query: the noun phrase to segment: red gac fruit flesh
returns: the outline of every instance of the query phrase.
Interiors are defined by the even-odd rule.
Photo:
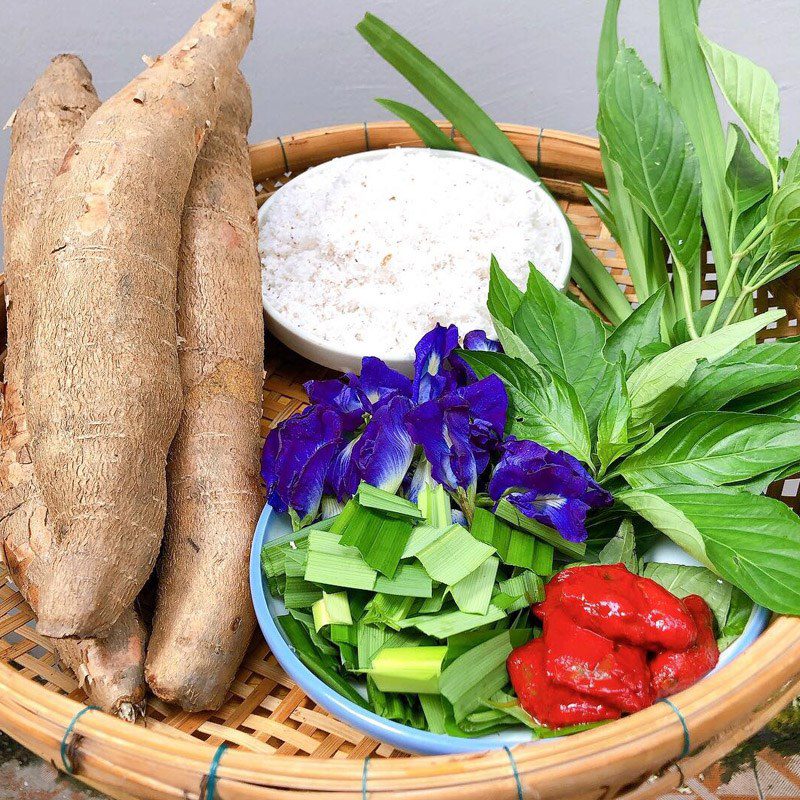
[[[622,564],[608,565],[591,565],[565,569],[553,578],[546,588],[546,601],[533,608],[534,612],[543,619],[554,609],[562,609],[577,625],[614,640],[651,650],[683,650],[692,645],[697,635],[696,625],[683,602],[654,581],[634,575]]]
[[[545,666],[545,641],[539,637],[514,650],[507,659],[507,667],[513,688],[524,710],[542,724],[555,729],[573,725],[615,719],[621,716],[621,711],[593,697],[588,697],[568,688],[553,684],[547,676]]]
[[[719,648],[714,634],[712,613],[704,600],[695,594],[684,598],[684,603],[692,616],[698,631],[697,639],[694,645],[682,651],[666,651],[655,656],[651,662],[651,686],[656,700],[684,690],[698,681],[715,667],[719,659]]]
[[[650,675],[646,650],[624,643],[618,642],[579,626],[563,611],[556,609],[548,613],[544,626],[544,638],[546,652],[545,665],[547,676],[553,683],[596,698],[625,712],[635,712],[651,705]]]

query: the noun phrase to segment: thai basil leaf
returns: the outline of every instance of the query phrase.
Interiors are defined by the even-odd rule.
[[[711,362],[718,360],[746,341],[765,326],[783,317],[784,311],[776,309],[749,320],[738,322],[699,338],[679,345],[637,368],[628,379],[628,390],[631,403],[632,423],[637,426],[650,421],[658,423],[676,404],[680,392],[686,384],[698,361],[703,358]]]
[[[723,485],[748,480],[762,474],[800,462],[800,424],[765,415],[724,412],[699,412],[678,421],[661,431],[649,442],[627,457],[617,469],[632,487],[674,484]]]
[[[636,544],[633,525],[629,519],[623,519],[615,536],[604,546],[599,555],[599,563],[604,564],[611,564],[622,563],[635,575],[638,571],[638,560],[636,554]]]
[[[667,287],[662,286],[633,312],[630,317],[617,326],[608,338],[604,350],[604,356],[609,363],[616,364],[624,354],[627,372],[632,372],[641,362],[641,348],[652,343],[660,343],[660,320]]]
[[[644,577],[654,580],[677,597],[684,598],[690,595],[698,595],[704,599],[713,613],[720,631],[722,631],[728,619],[734,587],[705,567],[666,563],[651,562],[646,564],[644,571]]]
[[[624,377],[624,370],[623,361],[614,365],[611,370],[614,381],[608,400],[599,417],[597,427],[597,444],[596,449],[602,472],[606,471],[615,460],[630,451],[635,445],[629,441],[628,424],[630,417],[630,404]]]
[[[549,375],[535,371],[521,361],[502,354],[483,351],[469,351],[459,350],[459,355],[464,358],[480,378],[496,373],[505,383],[509,399],[509,408],[506,432],[521,439],[531,439],[554,450],[564,450],[587,464],[591,462],[591,442],[586,415],[573,389],[556,374]]]
[[[733,587],[729,612],[725,623],[721,630],[721,634],[718,644],[720,651],[724,650],[743,633],[752,613],[754,602],[743,592],[739,588]]]
[[[459,149],[451,139],[425,114],[412,106],[393,100],[382,98],[377,98],[376,102],[407,123],[418,136],[426,147],[433,149],[455,151]]]
[[[525,295],[513,318],[513,329],[540,362],[572,386],[586,413],[590,426],[595,422],[607,395],[598,390],[608,365],[603,356],[603,349],[606,339],[605,331],[597,315],[582,306],[572,302],[535,269],[531,269]]]
[[[664,236],[673,255],[695,278],[698,290],[692,301],[699,306],[699,265],[702,235],[700,221],[700,171],[698,162],[684,125],[673,106],[669,103],[636,53],[631,48],[622,48],[600,96],[600,133],[611,157],[620,166],[626,188],[639,202]]]
[[[770,251],[795,251],[800,249],[800,183],[792,183],[780,187],[771,197],[767,207],[767,223],[769,228],[774,228],[770,241]]]
[[[787,161],[783,176],[783,185],[787,185],[796,182],[800,182],[800,140]]]
[[[715,304],[709,303],[693,313],[692,317],[696,331],[703,331]],[[674,342],[678,344],[688,342],[691,338],[687,328],[686,319],[682,318],[675,323],[672,333]],[[729,296],[723,300],[722,308],[718,319],[714,329],[716,330],[723,326],[724,322],[733,306],[735,301],[733,297]]]
[[[731,198],[735,219],[754,206],[770,194],[772,190],[772,179],[770,171],[755,157],[743,132],[736,124],[730,124],[728,131],[726,160],[727,164],[725,179]]]
[[[800,571],[800,520],[790,508],[780,501],[739,491],[729,487],[676,486],[629,490],[619,494],[618,499],[644,517],[673,540],[690,555],[745,592],[756,602],[778,613],[800,615],[800,582],[796,579]]]
[[[613,226],[606,223],[614,238],[622,247],[637,296],[640,302],[646,300],[657,288],[668,280],[663,248],[652,248],[654,226],[640,205],[634,201],[625,187],[621,169],[609,154],[606,145],[601,141],[600,146],[602,165],[608,191],[609,221],[613,221]],[[608,0],[602,24],[597,57],[597,92],[601,92],[613,68],[619,50],[618,27],[619,0]],[[671,319],[674,314],[670,292],[667,313]]]
[[[514,315],[522,303],[523,293],[505,273],[493,255],[490,264],[490,275],[487,304],[488,309],[492,317],[508,329],[512,329]]]
[[[791,395],[800,391],[800,366],[784,366],[777,364],[742,363],[732,364],[701,362],[691,376],[681,397],[668,416],[668,420],[675,420],[697,411],[717,411],[733,403],[729,410],[752,411],[771,404],[781,397],[774,397],[776,387],[786,387]],[[758,397],[763,397],[765,401],[759,402]]]
[[[768,166],[777,184],[779,148],[779,108],[780,104],[778,88],[769,73],[746,58],[722,47],[709,40],[698,29],[698,39],[704,55],[725,98],[742,121],[753,139],[766,158]]]
[[[659,0],[659,16],[662,70],[662,85],[669,101],[674,105],[685,124],[696,151],[702,178],[702,211],[714,255],[715,267],[720,285],[730,271],[731,257],[728,240],[730,216],[730,204],[724,180],[725,170],[725,140],[718,107],[706,64],[697,39],[698,11],[698,0]]]

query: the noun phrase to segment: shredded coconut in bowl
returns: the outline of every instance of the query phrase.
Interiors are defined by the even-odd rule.
[[[491,255],[495,255],[507,275],[522,289],[526,284],[529,260],[555,285],[564,285],[563,221],[553,203],[536,184],[506,168],[480,158],[443,157],[425,149],[396,148],[366,159],[343,157],[312,169],[280,189],[261,215],[260,247],[263,270],[263,298],[268,311],[332,348],[387,358],[409,358],[418,339],[437,323],[456,324],[462,333],[479,328],[494,334],[486,305]]]

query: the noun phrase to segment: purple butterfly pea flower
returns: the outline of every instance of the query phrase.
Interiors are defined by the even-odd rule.
[[[584,542],[588,536],[585,524],[588,510],[606,507],[614,501],[611,494],[599,486],[579,461],[563,451],[553,451],[533,441],[522,441],[510,436],[503,445],[503,453],[492,475],[488,489],[489,496],[497,502],[504,497],[525,515],[558,531],[564,539],[574,542]]]
[[[492,375],[468,387],[462,387],[421,404],[407,413],[406,420],[413,442],[421,445],[430,467],[433,479],[471,505],[476,490],[477,480],[488,464],[491,453],[501,439],[505,422],[508,400],[502,380]]]
[[[436,327],[421,338],[415,348],[415,363],[412,398],[417,403],[423,403],[436,398],[455,387],[455,377],[449,367],[448,357],[459,345],[459,336],[457,326],[451,325],[446,328],[437,323]]]
[[[278,512],[289,511],[295,524],[299,526],[312,521],[317,514],[323,492],[324,482],[332,461],[342,443],[342,417],[336,412],[323,406],[310,406],[300,414],[289,418],[272,430],[267,437],[262,454],[261,473],[266,486],[268,503]]]
[[[399,488],[410,466],[414,451],[414,445],[404,423],[405,416],[414,405],[409,398],[398,395],[385,401],[378,407],[362,432],[346,445],[333,460],[327,479],[326,485],[341,502],[354,495],[361,480],[393,493]]]
[[[340,378],[305,382],[304,387],[311,403],[323,405],[337,412],[342,416],[345,432],[351,433],[357,430],[364,422],[365,414],[371,414],[384,403],[395,396],[411,397],[412,386],[411,379],[390,368],[380,359],[373,357],[365,357],[362,361],[361,374],[347,373]]]
[[[463,348],[467,350],[503,353],[502,343],[496,340],[489,339],[485,331],[479,329],[468,332],[464,337]],[[477,377],[471,366],[457,353],[452,353],[449,357],[449,361],[456,376],[457,383],[463,387],[477,381]]]

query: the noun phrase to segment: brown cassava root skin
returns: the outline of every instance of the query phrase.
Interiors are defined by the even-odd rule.
[[[14,117],[11,136],[12,146],[3,205],[6,278],[8,297],[8,344],[0,437],[0,548],[15,584],[35,611],[38,599],[40,554],[49,548],[51,540],[46,511],[30,460],[25,410],[20,393],[20,382],[25,366],[25,330],[31,308],[36,304],[38,271],[30,256],[30,241],[41,212],[43,194],[56,173],[73,138],[100,103],[86,68],[77,56],[61,55],[54,59],[23,100]],[[132,609],[123,613],[106,640],[51,640],[52,647],[62,663],[73,671],[90,695],[92,703],[132,721],[145,697],[143,669],[146,632]]]
[[[166,454],[180,417],[182,403],[176,341],[176,278],[182,209],[197,153],[253,32],[253,0],[223,0],[214,5],[170,51],[99,108],[77,136],[44,199],[43,221],[33,244],[42,272],[43,296],[32,316],[24,389],[35,470],[50,515],[54,544],[44,561],[39,603],[39,632],[54,637],[103,636],[134,599],[153,568],[160,547],[166,510]]]
[[[241,74],[236,74],[222,105],[217,125],[208,136],[197,161],[184,208],[178,287],[179,360],[186,405],[167,461],[168,511],[164,545],[159,570],[159,593],[146,667],[147,682],[156,695],[191,712],[219,708],[242,660],[255,626],[247,579],[249,548],[263,501],[259,477],[259,430],[264,342],[257,233],[257,209],[252,184],[246,137],[251,119],[251,94]]]

